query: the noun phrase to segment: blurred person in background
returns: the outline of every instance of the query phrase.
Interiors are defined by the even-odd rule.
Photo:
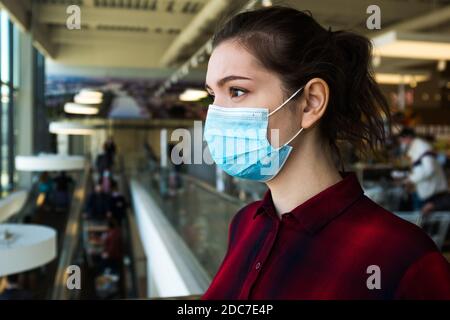
[[[124,218],[125,218],[128,205],[126,198],[120,193],[118,189],[118,185],[116,181],[113,181],[112,186],[112,191],[110,199],[111,200],[109,217],[114,219],[117,223],[120,227],[121,226]]]
[[[107,216],[110,211],[110,205],[111,201],[109,195],[103,191],[101,184],[97,184],[94,189],[94,190],[88,197],[85,208],[84,212],[84,216],[91,219],[100,220],[106,219]]]
[[[15,274],[11,275],[6,276],[6,285],[4,291],[0,293],[0,300],[29,300],[33,298],[33,297],[32,293],[27,290],[23,289],[22,288],[20,284],[19,274]]]
[[[104,248],[101,256],[102,260],[100,264],[100,272],[105,273],[110,273],[115,274],[119,276],[119,291],[123,296],[125,288],[124,277],[124,269],[123,265],[124,253],[122,233],[122,229],[114,218],[108,218],[108,229],[103,238]]]
[[[46,209],[48,209],[49,205],[51,205],[51,198],[50,196],[53,190],[53,183],[48,172],[44,171],[45,172],[42,172],[39,178],[38,186],[38,190],[39,194],[36,201],[37,206],[42,206]]]
[[[53,179],[54,185],[53,196],[53,200],[56,210],[66,210],[70,203],[70,192],[74,182],[72,178],[67,175],[65,171],[61,171],[59,175]]]
[[[106,143],[103,146],[103,152],[97,155],[95,163],[97,171],[100,176],[101,177],[105,171],[109,171],[112,170],[112,165],[113,165],[111,156],[112,155],[108,154]]]
[[[411,163],[411,172],[403,182],[410,191],[414,186],[419,199],[418,208],[425,214],[435,211],[446,210],[450,210],[450,204],[447,180],[443,169],[441,165],[437,160],[436,155],[431,144],[424,139],[417,137],[414,130],[406,127],[399,134],[399,139],[401,148],[408,158]]]
[[[106,171],[105,169],[99,177],[99,184],[103,185],[102,186],[103,192],[110,194],[111,192],[111,188],[114,180],[111,171],[107,169]]]
[[[108,230],[105,235],[104,242],[104,250],[102,254],[102,258],[106,261],[106,265],[116,271],[118,271],[120,265],[123,258],[123,254],[121,229],[118,225],[116,220],[111,217],[108,221]]]
[[[117,150],[116,145],[112,137],[110,135],[104,144],[104,154],[106,155],[107,159],[111,166],[111,168],[114,164],[115,157],[116,153]]]

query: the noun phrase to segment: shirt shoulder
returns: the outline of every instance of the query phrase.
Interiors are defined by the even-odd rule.
[[[342,221],[348,227],[346,231],[352,235],[359,247],[363,248],[374,257],[380,257],[384,270],[392,271],[400,276],[396,285],[395,295],[396,299],[450,299],[450,264],[439,250],[434,242],[423,229],[393,214],[363,195],[363,199],[355,204],[347,218]]]
[[[404,274],[396,291],[395,296],[396,299],[402,299],[415,300],[419,299],[424,300],[450,300],[450,265],[446,259],[438,252],[430,252],[419,259],[410,266]]]
[[[383,242],[389,244],[386,247],[396,250],[400,250],[417,258],[431,251],[439,251],[432,239],[427,235],[425,231],[416,225],[397,216],[393,213],[385,209],[364,195],[361,200],[356,203],[349,217],[354,222],[352,225],[354,230],[349,230],[349,232],[359,232],[359,230],[371,233],[370,239],[374,239],[378,242],[383,238]]]

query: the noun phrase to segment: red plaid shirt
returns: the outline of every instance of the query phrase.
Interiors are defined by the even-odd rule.
[[[229,228],[228,249],[223,261],[211,284],[201,299],[413,299],[450,299],[450,265],[438,250],[433,242],[420,228],[399,218],[382,208],[365,196],[355,175],[351,173],[344,176],[343,180],[319,193],[280,218],[276,214],[269,190],[263,200],[252,203],[240,210],[233,218]],[[379,280],[379,286],[372,286],[377,283],[374,277]]]

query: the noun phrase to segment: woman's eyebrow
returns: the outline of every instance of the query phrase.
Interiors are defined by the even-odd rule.
[[[250,78],[241,76],[231,75],[226,77],[225,77],[218,81],[217,83],[218,87],[220,87],[224,85],[227,82],[234,80],[253,80]],[[211,90],[210,86],[207,84],[205,84],[205,89],[210,90]]]

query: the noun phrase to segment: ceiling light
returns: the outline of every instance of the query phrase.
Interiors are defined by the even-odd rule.
[[[387,57],[407,58],[416,59],[446,60],[450,60],[450,37],[438,34],[410,33],[400,33],[396,31],[391,31],[372,39],[374,50],[374,54]]]
[[[74,96],[74,102],[80,104],[100,104],[103,102],[103,98],[101,97],[89,96],[78,94]]]
[[[375,76],[377,83],[382,84],[405,84],[416,83],[426,81],[429,79],[429,75],[425,74],[405,74],[383,73],[376,73]]]
[[[69,135],[91,135],[95,132],[94,127],[86,125],[80,123],[70,122],[54,122],[50,123],[49,128],[50,133],[56,134]]]
[[[73,103],[69,102],[64,105],[64,111],[67,113],[73,114],[92,115],[98,114],[99,110],[98,108],[90,105],[86,105],[75,103]]]
[[[88,89],[82,89],[79,94],[82,96],[94,98],[101,98],[103,97],[103,93],[99,91]]]
[[[208,95],[208,93],[204,90],[190,89],[186,89],[179,97],[180,100],[183,101],[197,101],[207,97]]]
[[[98,104],[102,103],[103,99],[103,94],[102,92],[90,89],[82,89],[74,98],[75,103],[84,104]]]

